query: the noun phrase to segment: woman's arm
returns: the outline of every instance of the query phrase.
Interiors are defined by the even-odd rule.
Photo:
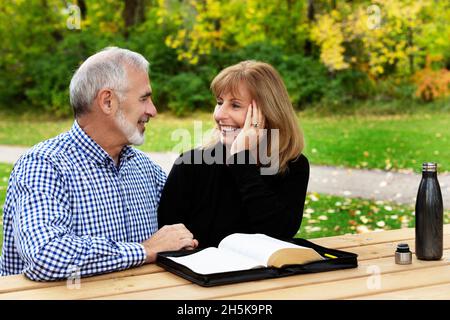
[[[262,233],[276,237],[283,238],[290,238],[295,236],[301,224],[309,176],[309,163],[306,157],[301,155],[296,162],[290,163],[288,172],[282,177],[278,187],[269,184],[263,179],[257,166],[253,164],[230,164],[229,168],[238,186],[242,201],[247,208],[249,227],[252,232]]]
[[[172,167],[163,189],[158,209],[158,227],[160,228],[166,225],[170,225],[180,223],[186,224],[187,215],[190,211],[192,199],[192,184],[193,180],[190,176],[192,168],[191,162],[193,151],[191,151],[180,156]]]

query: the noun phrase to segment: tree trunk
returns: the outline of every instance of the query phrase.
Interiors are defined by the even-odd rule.
[[[125,0],[125,6],[124,10],[122,14],[125,24],[125,35],[127,38],[129,29],[133,26],[144,21],[145,19],[145,0]]]
[[[337,0],[331,0],[331,9],[334,10],[335,10],[337,6],[336,1]]]
[[[84,21],[86,18],[87,12],[87,8],[85,0],[79,0],[77,1],[78,5],[79,9],[80,8],[81,17]]]
[[[314,0],[308,0],[307,13],[308,25],[309,23],[310,29],[315,19],[315,15]],[[305,56],[311,56],[312,54],[312,43],[310,39],[306,39],[304,47]]]
[[[408,47],[411,48],[412,48],[414,44],[413,37],[413,31],[411,27],[408,27]],[[412,53],[411,52],[408,56],[409,60],[410,72],[410,74],[414,74],[415,70],[414,65],[414,54]]]

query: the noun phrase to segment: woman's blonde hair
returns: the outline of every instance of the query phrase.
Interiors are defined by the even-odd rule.
[[[211,84],[211,89],[214,95],[218,97],[225,93],[230,93],[235,96],[239,93],[239,84],[244,83],[250,95],[260,109],[265,119],[265,127],[268,131],[267,137],[271,138],[270,129],[279,129],[279,143],[278,147],[279,155],[278,160],[279,173],[285,172],[289,161],[297,158],[303,150],[304,146],[304,141],[303,134],[298,125],[297,118],[295,113],[286,88],[282,79],[278,72],[269,64],[252,60],[248,60],[226,68],[219,73],[213,80]],[[215,140],[208,143],[209,146],[218,142],[218,133],[214,139]],[[267,153],[270,153],[270,142],[269,140]]]

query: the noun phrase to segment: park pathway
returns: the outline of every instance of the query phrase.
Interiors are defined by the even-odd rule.
[[[308,187],[308,192],[316,192],[348,197],[358,197],[386,201],[392,201],[404,204],[414,205],[418,187],[422,175],[413,173],[404,173],[390,172],[379,170],[367,170],[311,165],[310,179]],[[0,145],[0,162],[5,163],[14,163],[28,148],[21,147],[5,146]],[[176,153],[163,153],[151,152],[147,154],[168,173],[177,157]],[[440,183],[445,209],[450,209],[450,174],[439,174],[438,178]]]

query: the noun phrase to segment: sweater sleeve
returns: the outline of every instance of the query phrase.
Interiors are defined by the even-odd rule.
[[[249,225],[253,228],[252,232],[264,233],[268,235],[280,238],[293,238],[299,229],[302,219],[305,200],[309,176],[309,163],[306,157],[302,155],[295,161],[290,163],[288,172],[277,178],[281,179],[277,188],[263,179],[260,173],[260,169],[250,161],[245,164],[237,164],[234,162],[228,166],[238,186],[242,201],[247,209]],[[246,156],[249,157],[248,151],[243,152],[247,152]]]
[[[181,223],[186,223],[190,209],[190,205],[192,197],[192,189],[190,185],[192,181],[189,174],[190,167],[189,162],[190,161],[189,154],[185,153],[179,157],[173,166],[168,176],[162,192],[160,202],[158,208],[158,227],[160,228],[166,225]]]

